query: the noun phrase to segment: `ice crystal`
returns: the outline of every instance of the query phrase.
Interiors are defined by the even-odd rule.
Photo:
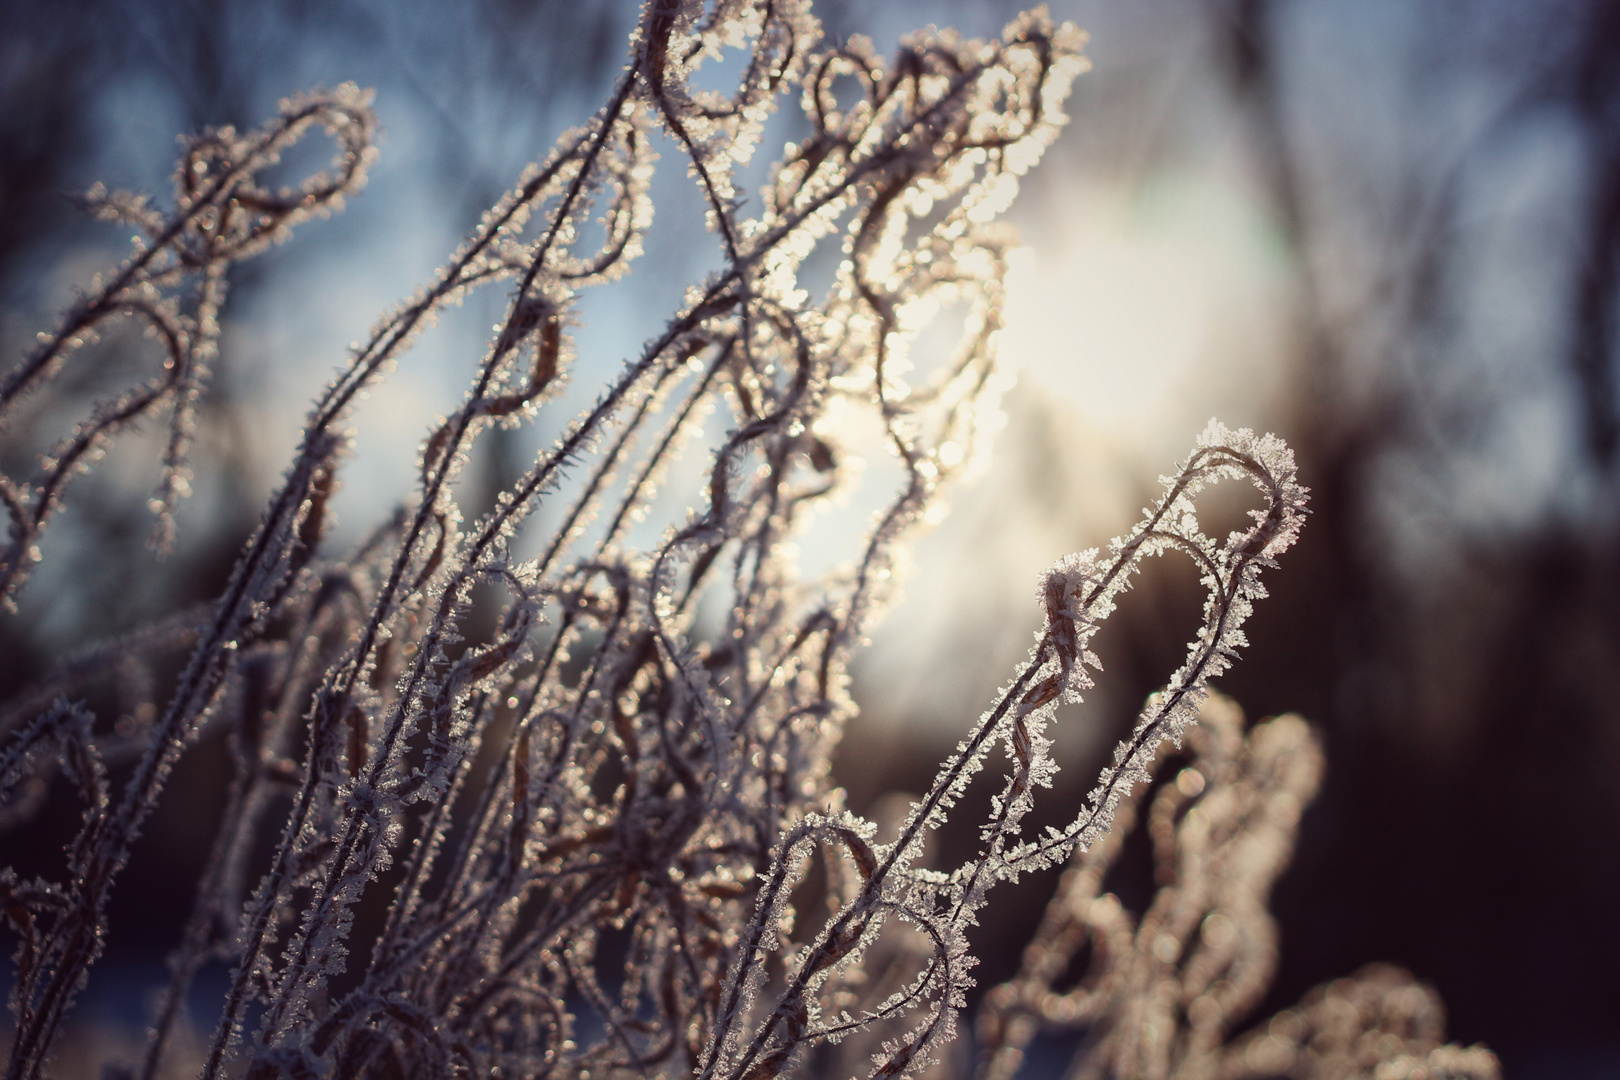
[[[225,738],[233,772],[217,835],[135,1076],[166,1074],[193,980],[215,958],[234,968],[202,1064],[202,1076],[634,1075],[766,1080],[835,1045],[869,1057],[873,1076],[915,1073],[951,1038],[973,983],[969,932],[995,884],[1097,846],[1167,740],[1178,741],[1237,647],[1264,568],[1298,536],[1306,498],[1280,441],[1212,424],[1142,523],[1108,548],[1062,559],[1039,584],[1044,628],[1029,659],[910,810],[868,822],[839,805],[829,755],[850,716],[847,665],[885,599],[900,541],[975,458],[994,394],[1008,234],[993,225],[1058,129],[1083,37],[1034,12],[988,43],[925,30],[882,61],[863,40],[826,44],[806,2],[649,0],[605,107],[526,171],[424,288],[380,319],[314,401],[294,457],[215,605],[86,652],[8,706],[0,765],[0,826],[27,818],[59,774],[86,805],[61,884],[0,875],[0,909],[18,937],[9,1080],[41,1076],[74,997],[104,946],[108,900],[179,756],[201,737]],[[217,342],[227,269],[356,190],[373,151],[368,96],[347,86],[290,101],[258,132],[210,131],[184,144],[172,210],[95,188],[85,202],[100,217],[139,229],[134,253],[0,384],[0,419],[51,384],[103,325],[125,318],[152,328],[163,372],[100,404],[24,478],[0,477],[12,537],[0,554],[0,590],[17,592],[68,480],[134,421],[165,414],[170,424],[155,507],[165,542]],[[686,290],[683,304],[492,501],[471,505],[458,485],[482,433],[550,418],[577,368],[574,326],[584,291],[612,287],[643,250],[658,133],[668,137],[704,202],[723,266]],[[1144,558],[1175,550],[1194,559],[1209,595],[1188,659],[1149,705],[1073,824],[1035,840],[1021,824],[1056,772],[1049,733],[1058,708],[1090,686],[1091,642]],[[413,484],[394,515],[348,550],[333,550],[328,505],[344,470],[354,406],[445,307],[484,287],[508,289],[508,306],[465,393],[422,438]],[[801,580],[792,541],[853,479],[842,417],[863,410],[880,427],[899,474],[850,566]],[[998,745],[1011,763],[972,860],[951,869],[929,866],[928,842]],[[1224,478],[1251,482],[1263,496],[1252,526],[1219,542],[1198,531],[1195,497]],[[72,696],[107,670],[130,671],[140,725],[111,738]],[[739,196],[738,170],[766,144],[768,118],[784,101],[802,109],[810,134],[782,149],[757,203]],[[336,142],[335,165],[293,189],[267,190],[256,176],[314,126]],[[910,355],[919,325],[948,301],[968,308],[958,348],[944,359]],[[744,60],[732,91],[695,90],[692,75],[733,52]],[[805,261],[828,245],[840,258],[830,287],[807,287]],[[148,676],[183,650],[190,656],[168,685]],[[115,794],[104,761],[134,765]]]
[[[1011,1080],[1036,1032],[1088,1031],[1068,1071],[1073,1077],[1130,1080],[1287,1077],[1308,1080],[1361,1076],[1498,1080],[1496,1057],[1483,1048],[1443,1044],[1444,1012],[1435,993],[1396,968],[1378,964],[1314,990],[1301,1002],[1233,1039],[1232,1034],[1266,993],[1277,965],[1278,931],[1266,903],[1271,887],[1288,862],[1302,813],[1320,784],[1323,760],[1317,736],[1300,718],[1289,714],[1245,728],[1241,711],[1227,698],[1207,698],[1188,737],[1192,756],[1172,781],[1160,785],[1149,803],[1145,826],[1153,844],[1158,890],[1144,911],[1134,914],[1103,888],[1105,879],[1138,815],[1141,791],[1122,798],[1113,831],[1075,855],[1030,942],[1017,976],[990,991],[977,1019],[980,1050],[976,1080]],[[1076,956],[1090,949],[1080,980],[1064,991],[1055,987]],[[1151,774],[1176,755],[1162,753],[1146,767]]]

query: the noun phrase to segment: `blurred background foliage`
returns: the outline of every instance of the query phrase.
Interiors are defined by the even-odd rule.
[[[1620,1072],[1620,781],[1620,317],[1620,6],[1609,0],[1139,0],[1063,0],[1052,11],[1089,29],[1094,70],[1076,83],[1069,125],[1012,212],[1025,240],[1009,301],[1005,356],[1019,375],[992,461],[918,550],[907,588],[857,672],[863,716],[848,734],[837,768],[856,808],[925,781],[1028,646],[1039,569],[1124,528],[1209,415],[1285,435],[1313,492],[1313,519],[1251,625],[1249,655],[1221,685],[1255,717],[1295,709],[1324,730],[1330,771],[1274,905],[1283,927],[1282,968],[1263,1017],[1318,983],[1378,959],[1400,963],[1441,989],[1457,1041],[1489,1041],[1512,1076],[1612,1076]],[[160,431],[121,442],[70,502],[18,615],[0,623],[0,681],[8,695],[75,648],[213,597],[294,443],[311,393],[378,313],[420,285],[521,168],[597,104],[619,67],[636,8],[626,0],[471,0],[458,6],[395,0],[0,0],[0,341],[14,358],[92,276],[121,259],[123,239],[82,216],[67,195],[98,181],[167,195],[176,133],[214,124],[255,125],[296,89],[351,80],[375,88],[385,136],[370,186],[345,213],[237,270],[178,552],[161,560],[143,547]],[[118,898],[111,955],[89,987],[106,1016],[139,1022],[139,989],[177,932],[219,784],[220,758],[205,743],[184,764]],[[1141,700],[1177,663],[1202,598],[1189,566],[1154,567],[1101,638],[1106,680],[1056,736],[1067,780],[1047,812],[1061,818]],[[473,367],[502,297],[486,297],[445,321],[360,414],[361,450],[346,476],[339,523],[357,535],[404,491],[419,441]],[[662,175],[638,310],[665,312],[714,257],[682,177]],[[988,0],[818,3],[830,34],[868,33],[882,49],[927,22],[993,35],[1014,9]],[[657,326],[630,310],[581,312],[578,380],[614,364]],[[1024,931],[1053,885],[1045,877],[991,909],[981,986],[1008,975]],[[496,480],[527,460],[545,431],[501,434],[475,472]],[[1146,857],[1126,854],[1116,888],[1147,890]],[[45,860],[59,838],[37,834],[10,861]],[[108,337],[107,356],[141,344]]]

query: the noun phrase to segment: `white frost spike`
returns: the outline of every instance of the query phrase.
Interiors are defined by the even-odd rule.
[[[751,1052],[784,1055],[798,1042],[844,1038],[869,1023],[916,1014],[906,1035],[886,1040],[874,1055],[875,1076],[900,1075],[920,1067],[933,1047],[949,1037],[972,982],[967,935],[994,884],[1056,863],[1105,835],[1122,798],[1150,777],[1149,766],[1160,743],[1179,738],[1208,692],[1207,683],[1230,663],[1258,588],[1257,572],[1299,536],[1307,493],[1297,482],[1292,456],[1280,440],[1212,422],[1141,524],[1110,544],[1106,559],[1093,549],[1065,556],[1043,575],[1038,593],[1046,624],[1027,664],[938,773],[927,795],[913,806],[896,839],[861,856],[860,886],[795,959],[790,977],[755,1034]],[[1149,704],[1092,791],[1083,814],[1065,830],[1050,829],[1044,840],[1020,845],[1016,842],[1037,788],[1050,785],[1056,772],[1046,731],[1063,701],[1075,701],[1091,682],[1086,669],[1099,667],[1088,645],[1145,557],[1176,549],[1195,559],[1209,593],[1200,630],[1189,646],[1188,659]],[[891,916],[918,927],[925,939],[912,981],[860,1015],[815,1024],[847,958],[865,948]],[[926,834],[939,827],[998,741],[1005,746],[1012,766],[981,830],[982,852],[945,878],[918,866]],[[1200,532],[1195,511],[1197,493],[1221,479],[1248,479],[1267,500],[1251,528],[1216,544]],[[733,1010],[761,991],[763,924],[772,909],[763,900],[732,976]],[[756,1059],[735,1035],[712,1050],[703,1076],[741,1077]],[[775,860],[772,895],[781,894],[794,865],[793,840]]]
[[[1260,574],[1297,535],[1305,500],[1281,442],[1212,424],[1143,525],[1110,546],[1061,559],[1038,586],[1045,627],[1030,659],[939,772],[923,799],[877,826],[846,813],[830,774],[832,748],[850,716],[849,664],[886,599],[906,535],[974,461],[993,407],[1010,235],[990,225],[1060,127],[1067,82],[1081,66],[1079,33],[1032,12],[986,43],[929,28],[882,61],[865,42],[823,44],[806,0],[648,0],[609,100],[517,180],[424,288],[383,318],[315,399],[295,457],[211,616],[190,616],[182,634],[114,642],[87,670],[160,663],[169,703],[132,693],[144,754],[115,801],[88,715],[64,703],[0,752],[0,797],[63,762],[88,806],[64,886],[24,883],[0,869],[0,912],[22,937],[9,1076],[37,1078],[107,929],[101,913],[176,760],[205,729],[229,731],[233,788],[150,1044],[144,1076],[157,1076],[196,971],[221,956],[235,967],[201,1076],[627,1075],[765,1080],[821,1063],[809,1050],[827,1042],[886,1077],[915,1072],[950,1038],[974,980],[969,936],[990,889],[1098,837],[1162,740],[1178,737],[1211,678],[1232,661]],[[94,414],[29,476],[0,477],[13,536],[0,552],[0,597],[19,586],[66,479],[140,415],[171,414],[160,514],[184,484],[192,415],[205,389],[229,266],[356,188],[369,158],[370,112],[359,90],[294,101],[257,135],[220,130],[186,143],[174,212],[162,215],[134,196],[92,196],[98,214],[143,231],[129,262],[0,384],[0,420],[74,363],[104,317],[135,317],[175,363]],[[1053,720],[1099,670],[1090,642],[1144,557],[1175,549],[1194,559],[1211,594],[1199,634],[1074,823],[1030,845],[1021,832],[1038,792],[1056,781]],[[467,471],[487,434],[534,424],[591,365],[574,355],[575,325],[644,250],[657,146],[688,176],[715,232],[722,258],[573,418],[551,417],[534,457],[484,499]],[[334,552],[328,513],[349,457],[351,413],[441,312],[492,286],[504,307],[462,395],[421,438],[401,509],[351,552]],[[794,551],[823,506],[855,482],[846,418],[859,411],[880,422],[896,467],[869,532],[851,538],[850,568],[803,580]],[[970,861],[933,868],[928,842],[998,746],[1010,762]],[[1248,478],[1266,497],[1252,527],[1218,543],[1198,531],[1196,493],[1221,478]],[[280,192],[253,179],[312,125],[326,128],[339,151],[332,171]],[[736,177],[780,103],[800,103],[804,118],[757,200],[741,198]],[[965,308],[954,348],[929,349],[921,325],[944,307]],[[35,707],[76,692],[71,670]]]
[[[1163,478],[1168,490],[1135,531],[1110,543],[1113,558],[1098,568],[1089,552],[1061,560],[1048,574],[1043,592],[1051,599],[1061,590],[1065,603],[1048,602],[1047,640],[1067,621],[1082,651],[1099,624],[1110,614],[1143,557],[1169,550],[1182,550],[1196,561],[1208,591],[1202,624],[1185,661],[1142,712],[1131,736],[1116,749],[1114,768],[1104,771],[1079,818],[1062,834],[1009,853],[1009,865],[1045,866],[1067,856],[1074,846],[1086,847],[1106,832],[1119,799],[1147,776],[1147,766],[1163,739],[1179,740],[1207,693],[1208,681],[1226,669],[1245,639],[1240,626],[1252,611],[1251,600],[1263,595],[1257,573],[1297,539],[1304,522],[1307,490],[1298,483],[1292,452],[1275,435],[1256,436],[1251,429],[1232,430],[1212,419],[1176,476]],[[1247,479],[1266,496],[1266,508],[1250,513],[1256,523],[1247,531],[1233,533],[1219,546],[1199,531],[1194,502],[1201,490],[1223,479]],[[1053,647],[1061,673],[1084,665],[1066,658],[1061,633]]]

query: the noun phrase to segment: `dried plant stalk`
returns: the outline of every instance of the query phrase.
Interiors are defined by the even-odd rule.
[[[0,714],[15,730],[0,760],[0,823],[24,816],[53,772],[75,784],[87,808],[60,884],[0,874],[0,907],[19,939],[9,1080],[41,1076],[73,999],[103,948],[109,896],[178,756],[211,731],[226,739],[233,774],[218,833],[135,1076],[168,1075],[192,981],[214,959],[234,968],[200,1072],[228,1076],[637,1075],[759,1080],[802,1069],[812,1048],[863,1030],[879,1044],[872,1076],[916,1072],[952,1033],[972,983],[968,932],[994,884],[1097,847],[1164,740],[1178,740],[1235,651],[1265,568],[1299,535],[1306,497],[1282,442],[1212,423],[1143,523],[1108,549],[1065,558],[1040,583],[1045,628],[1028,661],[889,837],[836,805],[829,753],[852,714],[846,668],[884,597],[897,545],[974,454],[1001,382],[994,364],[1009,235],[994,222],[1058,129],[1083,37],[1037,13],[1018,17],[995,43],[924,31],[884,63],[861,41],[826,47],[806,2],[650,0],[609,101],[496,204],[428,286],[381,320],[315,400],[292,462],[210,615],[189,614],[82,655]],[[292,102],[260,133],[211,132],[187,144],[170,216],[131,196],[91,194],[96,212],[147,231],[134,256],[0,385],[0,416],[37,391],[107,319],[131,316],[155,328],[165,372],[94,411],[25,481],[0,480],[13,528],[0,582],[13,595],[69,475],[134,418],[172,406],[157,512],[165,539],[214,348],[229,266],[358,187],[372,150],[367,96],[345,88]],[[723,263],[489,506],[466,505],[457,484],[483,432],[547,422],[581,363],[572,329],[583,291],[613,286],[643,247],[657,132],[671,139],[704,200]],[[1089,643],[1143,559],[1168,550],[1190,555],[1209,590],[1203,621],[1183,666],[1150,704],[1070,827],[1025,840],[1019,825],[1054,773],[1045,726],[1088,685]],[[331,551],[327,508],[342,474],[353,408],[443,308],[486,286],[509,289],[508,307],[463,398],[422,440],[415,481],[396,513],[350,550]],[[792,542],[854,477],[844,416],[854,412],[881,431],[898,477],[847,566],[801,581]],[[922,849],[998,743],[1012,763],[973,860],[946,872],[923,867]],[[797,94],[810,133],[784,148],[752,217],[734,185],[782,98]],[[338,166],[294,191],[266,192],[254,175],[315,123],[339,142]],[[1194,499],[1220,479],[1246,480],[1262,493],[1252,526],[1219,542],[1198,531]],[[144,721],[114,738],[67,698],[110,667]],[[948,356],[914,350],[916,330],[944,302],[967,309],[960,341]],[[737,58],[733,92],[693,89],[701,65]],[[825,873],[821,907],[794,900],[814,853]],[[185,648],[190,658],[169,686],[150,677],[154,662]],[[837,270],[821,295],[805,287],[815,260],[830,251]],[[116,800],[104,763],[138,755]],[[877,943],[899,923],[912,929],[901,948]]]
[[[1316,734],[1297,715],[1272,718],[1245,731],[1242,713],[1232,701],[1218,697],[1207,700],[1189,739],[1192,757],[1151,799],[1146,825],[1153,844],[1158,891],[1140,916],[1124,908],[1103,883],[1135,820],[1137,797],[1124,800],[1114,831],[1096,845],[1076,853],[1027,948],[1019,974],[989,992],[977,1019],[980,1051],[976,1080],[1010,1080],[1019,1073],[1025,1050],[1038,1032],[1084,1031],[1068,1076],[1130,1080],[1257,1080],[1272,1077],[1324,1080],[1364,1076],[1498,1080],[1497,1059],[1485,1048],[1444,1045],[1444,1010],[1437,995],[1397,968],[1378,964],[1313,991],[1299,1004],[1229,1042],[1269,988],[1277,966],[1278,930],[1266,906],[1270,890],[1291,856],[1302,811],[1316,795],[1324,759]],[[1089,959],[1072,987],[1055,986],[1081,954]]]
[[[205,725],[227,731],[236,769],[228,805],[141,1072],[159,1075],[190,979],[211,956],[237,964],[204,1075],[245,1053],[249,1072],[690,1070],[706,1046],[729,957],[782,831],[827,792],[827,753],[848,714],[845,665],[884,592],[893,545],[972,452],[996,386],[993,359],[1008,236],[992,223],[1063,120],[1059,108],[1078,63],[1078,33],[1029,15],[996,44],[925,33],[886,65],[859,42],[822,50],[807,4],[658,3],[644,10],[627,67],[604,108],[502,199],[424,291],[384,318],[313,405],[295,460],[144,737],[144,753],[112,811],[100,786],[64,884],[4,882],[8,910],[30,958],[12,993],[17,1025],[8,1076],[38,1076],[73,996],[100,951],[108,896],[176,758]],[[123,423],[170,402],[175,411],[158,511],[167,523],[212,349],[228,266],[360,183],[372,125],[363,94],[348,89],[286,105],[282,119],[254,136],[214,131],[189,144],[168,218],[133,197],[92,194],[99,213],[142,226],[152,239],[6,382],[0,408],[43,384],[102,320],[130,315],[156,326],[167,357],[164,377],[95,412],[64,450],[41,459],[41,481],[5,486],[14,524],[5,586],[13,591],[65,478]],[[650,223],[653,130],[674,138],[705,200],[725,262],[485,514],[458,505],[455,484],[480,433],[541,418],[576,364],[569,326],[581,290],[608,285],[627,270]],[[461,404],[424,440],[417,486],[400,513],[352,553],[322,551],[327,503],[341,473],[353,405],[444,306],[491,284],[513,290],[507,314]],[[870,410],[901,466],[901,480],[850,567],[821,581],[798,582],[787,542],[850,473],[829,411],[852,403]],[[731,177],[757,146],[770,113],[788,91],[800,94],[811,134],[783,153],[756,216],[745,217]],[[261,191],[252,176],[313,122],[340,140],[340,168],[291,194]],[[919,302],[968,307],[960,348],[906,381]],[[77,710],[61,706],[19,734],[16,774],[38,777],[37,748],[90,746]],[[690,75],[734,50],[744,58],[734,92],[694,91]],[[829,245],[841,262],[826,295],[809,297],[797,280],[806,258]],[[658,500],[661,479],[705,458],[704,477],[673,510]],[[478,589],[502,597],[495,634],[464,641]],[[383,926],[356,921],[360,899],[381,889],[394,897]],[[133,638],[113,659],[137,666],[172,634]],[[636,543],[651,512],[670,524],[656,544]],[[280,834],[268,867],[253,863],[254,840]],[[708,446],[706,417],[719,410],[731,430]],[[719,604],[722,626],[699,625],[699,604]]]
[[[1303,523],[1305,494],[1295,479],[1292,458],[1281,441],[1212,423],[1177,476],[1166,478],[1167,493],[1133,532],[1113,542],[1105,560],[1094,550],[1067,557],[1047,572],[1039,593],[1047,624],[1026,665],[947,762],[891,842],[874,845],[873,827],[851,815],[808,815],[784,840],[765,880],[702,1075],[742,1078],[775,1075],[808,1042],[833,1039],[916,1010],[922,1017],[884,1044],[874,1075],[896,1075],[921,1066],[936,1045],[950,1038],[972,982],[968,932],[994,884],[1053,864],[1104,837],[1119,805],[1134,784],[1146,781],[1156,748],[1166,739],[1178,740],[1206,694],[1208,680],[1229,665],[1253,601],[1264,595],[1257,573],[1295,540]],[[1209,591],[1203,624],[1182,667],[1148,705],[1073,824],[1038,841],[1019,842],[1019,827],[1039,787],[1050,786],[1056,771],[1045,730],[1061,701],[1077,701],[1096,662],[1087,646],[1142,560],[1166,550],[1182,550],[1195,558]],[[766,978],[765,955],[779,945],[786,901],[804,850],[817,843],[844,847],[855,869],[846,899],[833,919],[787,961],[787,975],[768,1005],[754,1000]],[[1004,744],[1013,766],[981,832],[985,846],[976,858],[949,873],[915,868],[927,831],[938,828],[997,742]],[[927,935],[932,952],[913,983],[882,1001],[824,1016],[823,1001],[835,994],[849,999],[848,976],[888,919],[904,920]],[[1267,499],[1251,528],[1218,544],[1199,532],[1193,500],[1204,487],[1223,478],[1247,478]]]

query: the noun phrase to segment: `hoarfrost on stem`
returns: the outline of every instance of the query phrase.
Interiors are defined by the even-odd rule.
[[[233,772],[218,831],[135,1074],[150,1079],[180,1070],[183,1005],[203,965],[224,959],[233,973],[197,1069],[203,1076],[650,1075],[758,1080],[796,1070],[835,1045],[861,1048],[880,1077],[918,1071],[951,1036],[972,984],[968,933],[994,884],[1095,848],[1167,739],[1177,743],[1238,646],[1265,568],[1299,535],[1306,495],[1279,440],[1212,424],[1141,524],[1108,548],[1062,559],[1039,584],[1045,626],[1028,660],[911,809],[883,828],[847,811],[828,774],[831,749],[851,715],[847,666],[885,595],[897,546],[976,453],[999,383],[995,360],[1010,235],[994,222],[1059,129],[1084,37],[1038,12],[1017,17],[996,42],[924,30],[885,62],[862,40],[826,45],[806,2],[650,0],[605,106],[522,175],[424,288],[383,317],[314,400],[293,459],[217,601],[71,659],[0,713],[0,827],[27,819],[55,774],[74,786],[86,807],[60,883],[0,874],[0,909],[18,938],[9,1080],[42,1076],[72,1003],[104,948],[109,897],[177,759],[200,738],[224,738]],[[74,365],[105,359],[88,346],[101,327],[128,319],[151,329],[162,372],[99,404],[24,477],[0,477],[11,538],[0,554],[0,590],[17,593],[68,481],[133,422],[167,414],[157,539],[166,544],[215,354],[229,268],[359,188],[373,149],[368,95],[344,86],[291,101],[259,132],[210,131],[185,143],[171,212],[95,188],[86,202],[99,216],[140,229],[130,261],[86,296],[0,386],[0,421]],[[579,362],[572,328],[585,290],[611,288],[640,254],[649,228],[655,134],[671,138],[702,199],[724,260],[488,506],[465,505],[459,483],[483,433],[548,417]],[[1074,822],[1037,840],[1020,833],[1037,791],[1055,779],[1047,730],[1059,706],[1089,686],[1090,642],[1145,558],[1173,550],[1195,560],[1209,596],[1187,660],[1145,710]],[[351,446],[350,414],[440,312],[479,288],[507,289],[507,308],[463,397],[422,437],[413,484],[392,516],[347,550],[333,550],[328,511]],[[848,566],[803,580],[790,542],[854,477],[838,411],[864,411],[881,429],[899,475]],[[998,744],[1011,762],[973,859],[946,871],[925,866],[927,842]],[[1223,478],[1253,483],[1264,501],[1251,526],[1218,542],[1198,530],[1195,497]],[[772,111],[796,97],[809,134],[782,149],[751,217],[734,176],[763,145]],[[315,126],[337,143],[334,166],[294,189],[269,191],[255,177]],[[132,672],[134,728],[109,732],[75,698],[107,671]],[[947,356],[912,356],[920,319],[946,301],[967,307],[960,341]],[[733,49],[744,54],[734,91],[694,90],[693,74]],[[839,257],[832,284],[817,296],[803,282],[807,259],[828,244]]]

